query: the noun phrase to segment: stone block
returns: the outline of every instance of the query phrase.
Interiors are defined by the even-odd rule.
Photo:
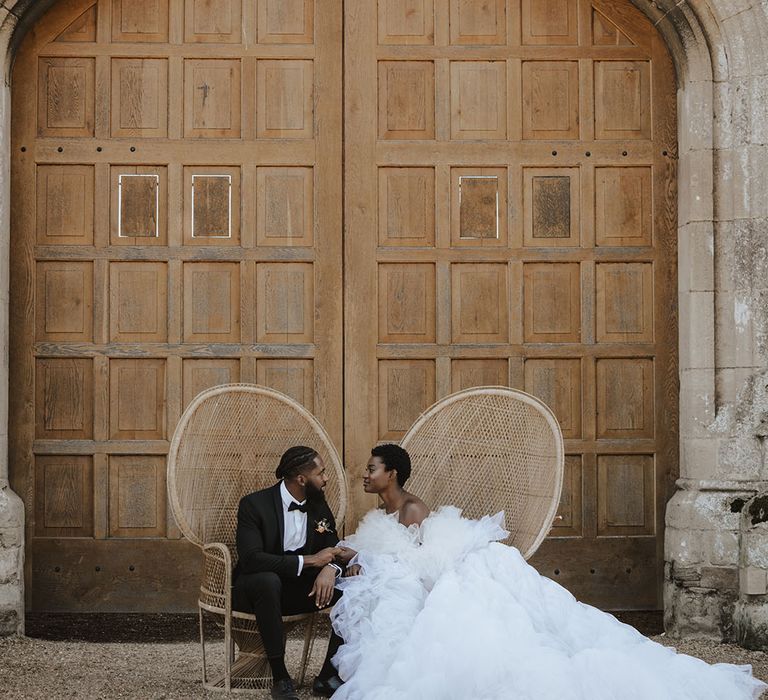
[[[717,471],[717,461],[719,438],[690,438],[686,437],[681,439],[681,449],[680,474],[681,478],[698,479],[710,479],[715,478]]]
[[[717,567],[730,567],[734,568],[738,566],[739,558],[739,539],[737,531],[726,531],[724,530],[711,533],[708,543],[708,547],[705,546],[705,553],[704,558]]]
[[[8,549],[0,549],[0,585],[16,581],[21,573],[20,568],[20,555],[19,548],[12,548]]]
[[[691,537],[697,538],[700,542],[711,533],[739,530],[740,513],[732,511],[731,504],[738,494],[713,491],[702,492],[691,490],[681,491],[675,493],[668,503],[666,513],[666,525],[679,531],[689,533]]]
[[[680,372],[680,436],[685,437],[712,437],[716,435],[710,427],[715,419],[715,395],[714,369],[688,369]],[[696,341],[692,337],[691,342]]]
[[[740,368],[755,368],[753,317],[753,311],[749,292],[736,292],[719,292],[716,296],[715,302],[716,318],[716,331],[718,339],[717,358],[719,367]]]
[[[675,575],[679,574],[682,568],[700,565],[704,560],[704,554],[698,532],[667,527],[665,531],[665,559],[669,562],[673,562]]]
[[[740,569],[739,576],[739,590],[742,595],[765,595],[768,591],[768,572],[764,569],[752,566],[748,566]]]
[[[679,295],[680,306],[679,310],[681,345],[679,362],[681,370],[698,369],[707,369],[715,367],[715,295],[713,291],[690,291]]]
[[[758,480],[760,476],[762,461],[760,446],[757,440],[749,436],[738,438],[734,438],[722,441],[718,460],[720,472],[728,479],[737,480]]]
[[[710,222],[694,222],[682,226],[678,231],[679,288],[680,292],[691,291],[714,291],[714,224]]]

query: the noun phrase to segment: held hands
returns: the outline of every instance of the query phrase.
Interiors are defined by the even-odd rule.
[[[316,578],[312,589],[308,597],[315,597],[315,604],[318,609],[327,607],[331,603],[336,580],[335,576],[336,572],[332,567],[324,566],[318,574]]]
[[[306,567],[321,568],[334,561],[341,551],[341,549],[337,547],[327,547],[314,554],[308,555],[304,555],[304,566]]]
[[[336,557],[336,563],[342,566],[348,566],[350,562],[357,553],[356,551],[347,547],[337,547],[340,553]]]

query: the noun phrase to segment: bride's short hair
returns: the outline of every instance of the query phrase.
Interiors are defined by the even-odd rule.
[[[289,479],[296,476],[302,471],[311,465],[314,460],[318,455],[317,451],[309,447],[303,446],[294,446],[285,451],[276,470],[275,474],[277,479]]]
[[[376,445],[371,452],[372,457],[379,457],[384,464],[387,471],[396,470],[398,483],[402,488],[411,474],[411,462],[410,457],[407,451],[398,445],[392,444]]]

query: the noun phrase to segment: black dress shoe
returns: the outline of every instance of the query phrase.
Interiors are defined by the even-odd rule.
[[[338,675],[335,674],[327,678],[316,677],[313,684],[312,689],[313,694],[325,697],[331,697],[341,686],[343,682]]]
[[[275,700],[300,700],[292,680],[289,677],[275,682],[271,691],[271,697]]]

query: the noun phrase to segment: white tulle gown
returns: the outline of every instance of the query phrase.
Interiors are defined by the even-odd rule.
[[[612,616],[577,601],[567,590],[533,570],[516,550],[496,541],[504,538],[503,513],[477,521],[462,518],[458,509],[446,507],[430,515],[419,527],[406,528],[380,510],[369,513],[345,544],[358,551],[364,574],[340,581],[344,594],[332,613],[333,626],[345,641],[334,660],[345,683],[334,695],[334,700],[682,700],[733,700],[758,698],[766,685],[752,677],[750,666],[710,665],[651,641]]]

